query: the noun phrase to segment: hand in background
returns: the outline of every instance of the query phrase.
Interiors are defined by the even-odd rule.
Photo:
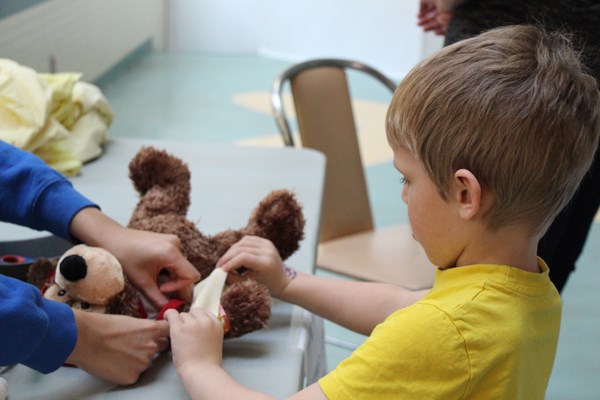
[[[452,17],[453,9],[463,1],[428,0],[420,0],[420,5],[419,12],[417,16],[417,25],[422,27],[425,32],[431,31],[439,35],[444,35]]]
[[[217,266],[229,273],[228,281],[233,282],[244,279],[251,278],[265,285],[273,297],[278,297],[289,284],[291,278],[285,274],[284,266],[277,250],[271,241],[255,236],[245,236],[225,253],[217,263]],[[241,268],[248,270],[239,275],[235,272]]]
[[[99,378],[121,385],[133,384],[137,381],[141,373],[149,368],[155,355],[168,347],[168,341],[169,327],[167,322],[142,319],[119,315],[112,315],[73,310],[78,330],[78,337],[76,346],[66,362],[74,364],[89,373]]]

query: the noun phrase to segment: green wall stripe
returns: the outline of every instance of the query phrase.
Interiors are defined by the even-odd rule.
[[[0,0],[0,19],[7,17],[11,15],[19,12],[27,8],[31,7],[48,0]]]

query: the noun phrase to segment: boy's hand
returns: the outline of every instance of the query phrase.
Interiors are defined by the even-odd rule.
[[[265,285],[273,297],[278,297],[288,285],[291,278],[285,274],[284,267],[280,255],[272,242],[266,239],[254,236],[246,236],[231,247],[222,257],[216,265],[229,273],[228,281],[232,282],[243,279],[251,278]],[[240,274],[235,273],[240,269],[245,270]]]
[[[196,375],[200,373],[199,370],[205,365],[220,366],[222,361],[223,330],[222,325],[218,319],[213,315],[197,308],[192,308],[189,313],[179,313],[175,310],[171,309],[167,311],[164,315],[169,324],[170,335],[171,339],[171,348],[176,369],[181,373],[189,371]]]

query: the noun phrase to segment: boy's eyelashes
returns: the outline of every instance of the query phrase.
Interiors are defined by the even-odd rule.
[[[404,184],[402,185],[409,183],[409,181],[405,178],[407,177],[401,176],[399,179],[401,184]]]

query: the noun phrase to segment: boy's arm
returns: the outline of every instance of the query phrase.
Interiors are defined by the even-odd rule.
[[[390,284],[346,281],[299,273],[290,282],[278,297],[282,300],[298,305],[335,323],[365,335],[369,335],[375,327],[395,311],[415,303],[426,294],[429,290],[414,291]]]
[[[209,399],[234,400],[242,399],[261,400],[274,400],[274,397],[250,389],[238,383],[219,365],[214,365],[203,368],[192,368],[181,370],[180,375],[182,381],[191,398],[195,400]],[[291,400],[328,400],[317,382],[288,398]]]
[[[248,270],[242,277],[231,274],[230,280],[244,279],[248,276],[266,285],[272,296],[300,306],[331,321],[368,336],[376,325],[382,322],[394,311],[412,304],[424,296],[427,290],[411,291],[395,285],[367,282],[356,282],[339,280],[300,273],[287,273],[276,249],[269,240],[253,236],[247,236],[230,248],[217,264],[228,273],[243,267]]]
[[[206,399],[245,399],[260,400],[273,399],[271,396],[255,391],[236,382],[221,366],[222,362],[223,331],[221,323],[212,315],[200,309],[194,308],[188,313],[179,313],[172,309],[165,312],[165,318],[169,324],[174,365],[190,397],[195,400]],[[298,400],[326,400],[326,397],[318,384],[313,384],[290,398]],[[270,379],[266,375],[263,379]]]

